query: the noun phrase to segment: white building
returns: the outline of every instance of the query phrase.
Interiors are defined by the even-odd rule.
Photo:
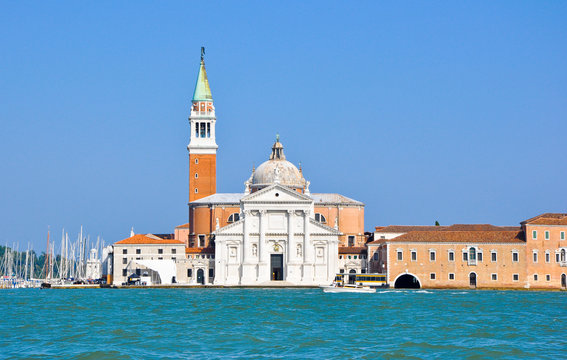
[[[315,285],[331,283],[338,269],[337,258],[340,230],[324,225],[314,219],[314,200],[309,195],[308,183],[293,164],[285,160],[281,144],[277,140],[273,147],[270,159],[258,167],[246,183],[246,194],[240,198],[240,219],[213,232],[215,239],[215,285],[266,285],[273,281],[281,281],[290,285]]]

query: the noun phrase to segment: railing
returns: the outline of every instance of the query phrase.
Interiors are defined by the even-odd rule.
[[[215,112],[214,110],[202,111],[197,111],[191,110],[190,115],[191,117],[196,116],[209,116],[213,117],[215,116]]]
[[[469,257],[468,264],[470,266],[476,266],[477,264],[477,260],[475,259],[470,259]]]

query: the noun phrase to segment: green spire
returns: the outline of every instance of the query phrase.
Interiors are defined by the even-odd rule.
[[[204,56],[205,52],[204,47],[201,47],[201,59],[199,71],[195,88],[193,97],[193,101],[211,101],[213,100],[206,72],[204,60]]]

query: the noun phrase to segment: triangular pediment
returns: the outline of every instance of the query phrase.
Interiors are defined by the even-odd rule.
[[[260,202],[264,203],[283,202],[296,202],[309,203],[313,201],[310,197],[288,188],[288,187],[279,184],[275,184],[258,191],[245,196],[240,200],[244,203],[249,202],[253,203]]]
[[[315,219],[310,219],[311,232],[314,233],[323,234],[327,234],[340,235],[341,233],[340,231],[336,229],[320,223],[314,220]]]
[[[242,234],[243,232],[243,225],[244,219],[241,219],[238,221],[230,224],[220,228],[214,231],[213,234],[217,235],[228,234]]]

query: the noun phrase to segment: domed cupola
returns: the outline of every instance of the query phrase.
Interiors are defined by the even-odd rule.
[[[268,161],[261,164],[258,168],[254,169],[249,180],[245,182],[246,188],[246,193],[254,192],[263,188],[277,183],[291,188],[302,193],[308,193],[309,182],[305,180],[300,170],[290,162],[286,160],[284,153],[284,148],[279,139],[279,135],[277,135],[276,140],[272,147],[272,151]]]

